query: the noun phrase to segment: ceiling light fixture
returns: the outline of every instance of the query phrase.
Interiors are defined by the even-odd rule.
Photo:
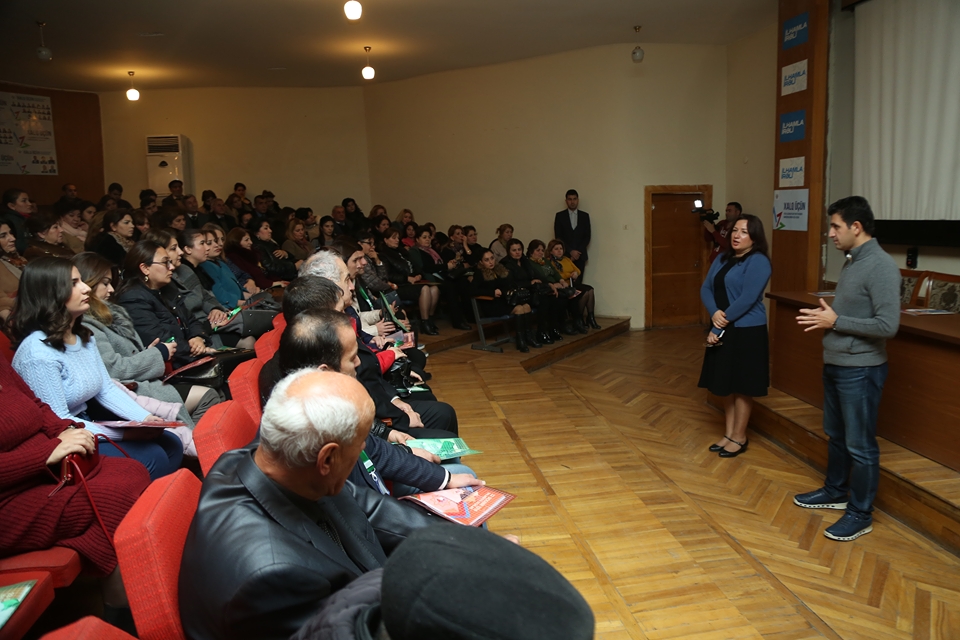
[[[640,26],[635,26],[634,29],[637,35],[637,46],[633,50],[631,54],[632,59],[634,63],[639,63],[643,61],[645,53],[641,47],[639,43],[639,34],[642,27]]]
[[[350,20],[357,20],[361,18],[362,12],[362,4],[356,0],[350,0],[344,4],[344,10],[346,17]]]
[[[375,72],[374,67],[370,66],[369,59],[369,53],[371,50],[371,46],[365,46],[364,49],[367,55],[367,64],[362,70],[362,77],[367,80],[372,80],[375,76]]]
[[[45,46],[43,30],[47,23],[38,21],[37,24],[40,30],[41,46],[36,49],[37,57],[42,61],[47,62],[52,60],[53,55],[52,50]]]
[[[133,81],[134,71],[129,71],[128,74],[131,80],[131,87],[126,93],[127,99],[130,101],[135,101],[139,100],[140,93],[134,86]]]

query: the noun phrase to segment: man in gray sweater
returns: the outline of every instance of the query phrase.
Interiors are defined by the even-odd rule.
[[[824,390],[823,427],[829,438],[828,465],[824,488],[795,496],[794,504],[806,508],[845,509],[843,517],[825,530],[825,536],[833,540],[850,541],[872,531],[872,511],[879,481],[879,450],[876,438],[878,409],[887,372],[886,339],[893,337],[899,328],[901,275],[894,261],[873,238],[874,215],[865,198],[851,195],[830,205],[830,237],[847,258],[840,275],[832,308],[821,297],[819,309],[801,309],[797,321],[809,331],[823,328],[824,364],[823,376]]]

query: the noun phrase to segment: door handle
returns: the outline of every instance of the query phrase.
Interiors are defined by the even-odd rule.
[[[694,263],[694,268],[699,268],[700,264],[699,265],[699,261]]]

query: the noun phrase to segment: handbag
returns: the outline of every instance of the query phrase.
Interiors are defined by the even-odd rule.
[[[574,287],[564,287],[557,289],[557,295],[561,298],[565,298],[567,299],[572,298],[578,295],[578,290]]]
[[[206,356],[175,370],[163,379],[164,383],[204,386],[221,389],[231,373],[241,363],[256,357],[255,349],[237,349],[227,348],[219,351],[215,354]]]
[[[507,292],[506,297],[507,304],[511,306],[516,306],[530,303],[532,299],[532,294],[529,288],[523,287],[518,287]]]
[[[126,457],[131,458],[127,452],[108,437],[102,434],[94,434],[94,451],[84,456],[77,454],[68,454],[61,462],[59,476],[51,471],[48,466],[47,470],[59,483],[47,497],[52,497],[64,487],[81,484],[88,498],[96,518],[109,542],[113,545],[113,540],[101,516],[86,482],[86,478],[91,477],[98,471],[100,466],[99,443],[101,439],[108,442],[114,446]],[[75,423],[70,428],[84,428],[83,424]]]
[[[408,397],[411,393],[408,388],[415,386],[418,383],[410,376],[411,364],[409,360],[404,359],[400,361],[395,361],[388,372],[390,383],[397,392],[400,397]]]

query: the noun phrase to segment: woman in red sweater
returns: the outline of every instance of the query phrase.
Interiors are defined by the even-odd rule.
[[[65,486],[52,497],[48,496],[57,484],[50,472],[59,474],[59,463],[70,453],[84,454],[93,450],[93,435],[87,430],[70,428],[72,423],[55,415],[48,406],[39,400],[4,358],[0,360],[0,471],[0,557],[59,546],[75,549],[84,560],[86,570],[97,576],[110,576],[104,585],[104,604],[113,607],[127,606],[119,576],[115,551],[96,518],[89,499],[80,484]],[[112,536],[121,521],[150,482],[146,468],[134,459],[101,457],[99,466],[87,477],[87,485],[106,527]]]

